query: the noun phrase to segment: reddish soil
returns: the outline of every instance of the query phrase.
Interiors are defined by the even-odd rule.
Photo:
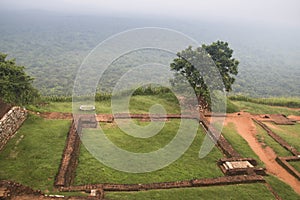
[[[300,122],[300,116],[291,115],[287,117],[289,118],[289,119]]]
[[[226,119],[225,124],[231,123],[231,122],[235,124],[237,131],[248,143],[251,148],[259,157],[264,163],[266,167],[267,172],[276,176],[283,181],[289,185],[300,195],[300,181],[299,181],[285,170],[285,169],[278,164],[275,160],[277,156],[273,149],[267,146],[263,148],[261,142],[260,144],[256,138],[257,131],[254,123],[252,120],[252,115],[246,112],[242,112],[239,114],[229,114]]]

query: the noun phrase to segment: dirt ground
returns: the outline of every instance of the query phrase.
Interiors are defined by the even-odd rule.
[[[272,148],[268,147],[268,146],[263,148],[261,142],[260,144],[256,138],[257,132],[254,122],[251,118],[254,117],[250,114],[245,112],[241,112],[238,114],[229,114],[225,121],[225,125],[229,123],[234,123],[236,127],[237,131],[248,143],[251,148],[259,157],[265,165],[267,172],[278,177],[280,179],[289,185],[300,195],[300,181],[291,175],[282,167],[275,161],[276,157],[276,153],[274,152]]]
[[[300,122],[300,116],[291,115],[287,117],[290,119],[293,120]]]

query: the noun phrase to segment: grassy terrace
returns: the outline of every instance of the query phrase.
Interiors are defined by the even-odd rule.
[[[281,97],[280,99],[274,98],[270,103],[268,99],[268,101],[247,101],[247,99],[232,98],[232,97],[227,100],[227,113],[238,112],[241,110],[254,114],[275,114],[296,115],[300,115],[300,112],[296,110],[290,108],[277,106],[277,104],[271,102],[282,101]],[[180,113],[179,105],[177,100],[173,95],[169,93],[164,94],[148,95],[132,96],[130,100],[130,111],[133,113],[143,113],[148,112],[150,107],[155,104],[159,103],[165,108],[168,113]],[[40,106],[29,106],[27,109],[40,112],[72,112],[72,105],[71,98],[68,98],[67,101],[57,102],[49,102],[48,104]],[[95,102],[96,109],[96,113],[111,113],[111,102],[108,98],[103,100]],[[289,105],[298,105],[298,99],[290,102],[285,102]]]
[[[177,99],[172,94],[166,93],[168,94],[152,95],[132,96],[130,100],[130,106],[129,108],[131,113],[148,113],[151,106],[155,105],[156,104],[160,104],[165,108],[167,113],[179,113],[180,111],[179,105]],[[49,102],[48,104],[40,106],[30,106],[28,109],[40,112],[64,112],[71,113],[72,111],[72,102]],[[107,100],[95,101],[96,113],[111,113],[111,101],[106,99]]]
[[[262,184],[247,184],[243,185],[238,185],[220,186],[197,188],[175,189],[157,191],[157,190],[150,191],[134,192],[111,193],[107,193],[105,197],[110,200],[150,200],[154,199],[157,200],[180,199],[188,199],[192,200],[197,199],[226,199],[237,200],[244,199],[242,200],[263,199],[275,199],[273,195],[268,190],[266,186]]]
[[[196,137],[189,149],[176,161],[167,167],[154,172],[141,174],[132,174],[118,171],[105,166],[89,154],[89,153],[82,144],[79,160],[79,164],[76,173],[75,184],[102,183],[144,183],[159,182],[183,180],[187,180],[197,178],[206,178],[223,176],[216,163],[217,160],[223,157],[222,153],[215,147],[205,158],[201,159],[198,158],[199,151],[204,137],[204,131],[200,126]],[[117,127],[111,124],[102,124],[102,128],[109,139],[118,146],[132,152],[147,152],[154,151],[164,146],[169,143],[177,132],[180,120],[172,120],[167,122],[164,128],[156,135],[150,138],[144,139],[139,139],[126,135]],[[141,124],[147,124],[147,122],[138,122]]]
[[[292,166],[300,173],[300,161],[292,161],[294,162],[290,162],[288,163]]]
[[[12,180],[34,188],[35,189],[39,189],[46,192],[52,190],[55,177],[57,173],[65,143],[65,141],[70,125],[70,121],[62,120],[46,120],[30,115],[18,132],[8,143],[4,149],[0,154],[0,180]]]
[[[258,133],[257,136],[258,141],[261,143],[262,147],[264,147],[268,146],[272,148],[277,155],[283,157],[288,156],[292,156],[293,154],[284,148],[272,138],[271,138],[263,128],[257,124],[256,123],[256,128]]]
[[[249,102],[245,101],[235,101],[231,100],[233,104],[239,108],[239,110],[243,110],[252,114],[284,114],[288,116],[289,115],[300,115],[300,112],[295,110],[289,109],[291,108],[273,106],[260,104],[256,103]]]
[[[276,125],[273,123],[266,123],[266,125],[270,125],[268,127],[275,133],[279,135],[281,137],[287,142],[299,151],[300,151],[300,124],[298,123],[295,125]]]
[[[271,175],[265,177],[266,182],[271,185],[271,186],[282,199],[287,200],[299,200],[300,198],[300,196],[296,193],[294,191],[290,186],[273,176]]]
[[[0,179],[13,180],[42,191],[52,193],[54,180],[60,163],[62,152],[64,148],[66,136],[70,125],[70,121],[62,120],[46,120],[34,116],[30,116],[15,136],[0,153]],[[204,158],[199,160],[198,155],[204,136],[204,131],[200,128],[194,141],[188,150],[178,160],[167,167],[151,173],[139,174],[131,174],[117,171],[105,166],[90,155],[83,145],[81,147],[78,167],[76,171],[75,184],[84,184],[110,182],[115,183],[145,183],[216,177],[223,175],[215,162],[224,156],[216,147]],[[106,193],[106,199],[114,200],[149,199],[275,199],[271,193],[264,184],[254,183],[254,184],[192,188],[185,188],[177,189],[119,193]],[[175,134],[179,125],[179,120],[172,120],[167,122],[159,134],[147,139],[138,139],[124,134],[115,124],[101,124],[107,137],[118,146],[133,152],[149,152],[161,148],[171,141]],[[171,96],[165,94],[152,96],[133,96],[130,105],[130,111],[134,113],[147,113],[152,105],[159,103],[163,105],[168,113],[179,113],[178,102]],[[272,113],[299,114],[299,112],[284,108],[239,101],[227,102],[231,111],[235,112],[241,109],[254,113]],[[259,160],[242,137],[238,135],[233,124],[228,124],[224,129],[224,136],[241,155]],[[298,200],[299,196],[287,185],[272,176],[264,177],[282,199]],[[51,102],[47,105],[38,107],[32,107],[35,111],[44,112],[72,112],[72,102]],[[259,133],[258,138],[263,144],[273,148],[279,156],[291,155],[267,135],[261,128],[257,127]],[[278,126],[279,130],[284,130],[282,134],[289,134],[284,137],[291,137],[291,145],[299,146],[299,124],[295,126]],[[110,100],[96,102],[96,113],[110,113]],[[145,126],[150,123],[134,120],[138,125]],[[299,162],[290,162],[296,169],[300,168]]]
[[[105,197],[109,200],[149,200],[154,199],[158,200],[181,199],[210,199],[241,200],[239,199],[248,200],[261,199],[274,200],[276,199],[273,195],[267,188],[264,184],[258,183],[253,184],[246,184],[222,186],[203,187],[197,188],[183,188],[179,189],[159,190],[146,191],[136,192],[114,192],[106,193]],[[272,187],[282,199],[294,200],[298,200],[299,196],[285,183],[272,176],[267,176],[266,180]]]
[[[239,95],[229,96],[230,101],[231,100],[240,101],[256,103],[256,104],[260,104],[274,106],[280,106],[292,108],[300,108],[300,98],[298,97],[278,97],[260,98],[255,98]]]

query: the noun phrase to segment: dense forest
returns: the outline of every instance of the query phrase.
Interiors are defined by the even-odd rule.
[[[105,16],[79,16],[37,11],[24,11],[18,13],[6,12],[0,13],[0,51],[16,59],[17,64],[26,66],[26,73],[35,78],[34,85],[40,90],[43,95],[71,95],[74,81],[78,69],[84,59],[93,48],[102,41],[116,33],[133,28],[151,26],[171,28],[182,32],[194,38],[201,44],[208,44],[219,39],[228,42],[234,51],[234,55],[240,62],[239,73],[233,86],[233,93],[240,93],[256,97],[281,96],[300,96],[300,61],[298,57],[300,53],[300,31],[292,28],[272,27],[262,27],[258,25],[226,23],[203,21],[187,22],[183,20],[161,19],[142,19],[131,17],[126,18]],[[129,64],[125,61],[119,65],[125,67],[121,69],[112,67],[107,76],[106,85],[101,85],[104,89],[120,76]]]

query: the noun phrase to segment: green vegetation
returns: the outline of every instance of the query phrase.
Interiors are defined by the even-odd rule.
[[[186,84],[182,84],[187,81],[194,90],[197,96],[199,104],[204,109],[210,109],[211,101],[211,95],[214,94],[210,90],[213,84],[208,82],[209,80],[217,78],[217,75],[220,75],[225,88],[227,92],[232,90],[232,85],[235,80],[234,76],[238,75],[238,67],[239,61],[233,58],[233,50],[229,46],[227,42],[220,41],[216,41],[209,45],[202,44],[202,48],[198,47],[194,51],[190,45],[187,49],[177,53],[178,58],[175,58],[170,65],[172,70],[176,72],[175,77],[173,81],[173,85],[181,86],[183,90],[186,90]],[[221,84],[213,88],[216,90],[220,90]],[[219,73],[217,73],[213,67],[216,67]],[[218,84],[217,81],[214,80],[214,84]],[[184,81],[181,77],[185,77]],[[209,58],[210,59],[214,62],[210,62]],[[210,84],[210,86],[206,85]]]
[[[295,125],[276,125],[273,123],[265,122],[265,123],[273,132],[277,134],[281,137],[292,146],[298,150],[299,152],[300,150],[300,124],[298,123]]]
[[[243,184],[239,185],[217,186],[210,187],[190,188],[171,189],[165,190],[156,190],[136,192],[114,192],[106,193],[105,198],[112,200],[151,200],[153,199],[158,200],[181,199],[179,200],[187,199],[185,200],[204,199],[226,199],[237,200],[244,199],[242,200],[265,199],[275,199],[275,198],[265,185],[257,183],[255,184]]]
[[[144,95],[132,96],[130,100],[130,106],[129,108],[131,113],[148,113],[151,106],[157,104],[161,104],[165,108],[167,113],[180,113],[179,103],[176,97],[171,93],[165,93],[167,94],[151,95]],[[32,105],[27,108],[30,110],[41,112],[67,112],[72,113],[72,102],[67,101],[67,102],[58,101],[56,102],[49,102],[42,105]],[[110,99],[106,99],[99,101],[95,101],[96,113],[111,113],[111,103]],[[114,105],[117,106],[119,105]]]
[[[300,97],[278,97],[260,98],[255,98],[239,95],[235,95],[229,97],[230,100],[237,101],[252,102],[252,103],[268,105],[273,106],[280,106],[292,108],[300,108]]]
[[[292,110],[288,108],[265,105],[250,102],[242,101],[235,101],[231,100],[232,103],[236,105],[239,109],[250,113],[253,114],[283,114],[288,116],[289,115],[300,115],[300,112],[295,110]]]
[[[253,151],[245,140],[238,134],[235,126],[233,123],[229,123],[229,124],[223,127],[222,133],[223,135],[226,139],[233,147],[236,151],[242,155],[242,157],[248,157],[253,158],[257,160],[259,166],[262,167],[265,165],[263,163],[259,158]]]
[[[45,95],[64,95],[71,94],[77,70],[85,57],[97,44],[113,34],[134,27],[138,27],[146,22],[149,24],[161,24],[162,27],[172,27],[177,30],[187,30],[192,35],[196,36],[195,40],[202,41],[203,37],[207,41],[214,41],[218,38],[230,38],[230,42],[235,51],[234,54],[241,62],[239,66],[239,74],[233,87],[233,92],[248,94],[252,96],[283,96],[287,95],[296,96],[300,96],[299,83],[299,78],[298,39],[299,31],[294,29],[262,27],[251,24],[237,23],[223,23],[204,22],[194,26],[190,26],[190,23],[180,23],[176,20],[149,18],[145,19],[141,18],[123,18],[119,16],[70,16],[66,17],[65,15],[51,12],[35,12],[19,11],[17,12],[0,12],[0,19],[3,27],[0,31],[0,51],[13,55],[19,62],[28,67],[26,71],[30,76],[35,77],[34,85]],[[283,37],[287,35],[291,37]]]
[[[290,165],[293,166],[300,174],[300,161],[293,161],[289,162]]]
[[[140,95],[132,96],[130,100],[130,109],[129,107],[131,113],[148,113],[151,106],[157,104],[161,104],[165,108],[168,113],[176,114],[180,114],[180,109],[178,101],[176,97],[171,93],[163,93],[165,94],[149,95]],[[72,113],[72,102],[71,97],[43,97],[46,103],[33,105],[30,105],[26,107],[29,110],[39,112],[63,112]],[[111,99],[103,97],[103,100],[95,100],[96,113],[111,113]],[[232,113],[240,111],[239,107],[230,101],[232,100],[227,100],[227,113]]]
[[[269,175],[270,176],[265,177],[265,179],[282,199],[291,200],[299,200],[300,196],[288,185],[280,180],[273,176]]]
[[[47,120],[31,115],[13,139],[11,139],[5,148],[0,154],[0,179],[7,179],[16,181],[47,193],[53,193],[53,182],[58,169],[70,122],[65,120]],[[166,168],[151,173],[133,174],[116,171],[102,164],[97,160],[81,145],[79,163],[76,173],[75,184],[102,183],[106,182],[117,183],[144,183],[186,180],[197,178],[207,178],[223,176],[216,164],[217,160],[223,157],[222,153],[215,147],[209,155],[202,159],[197,158],[204,136],[204,131],[200,128],[194,142],[183,156]],[[221,186],[197,188],[186,188],[166,190],[158,190],[138,192],[115,192],[106,193],[106,199],[194,199],[198,198],[211,199],[218,197],[227,197],[231,199],[275,199],[270,191],[262,184],[247,184],[243,185]],[[102,128],[109,139],[121,148],[134,152],[148,152],[156,150],[164,146],[173,139],[181,120],[169,120],[159,134],[147,139],[139,139],[129,136],[121,131],[115,124],[101,123]],[[132,97],[130,110],[135,113],[146,113],[153,104],[158,103],[162,104],[168,112],[178,112],[178,103],[176,99],[168,94],[158,95],[138,95]],[[242,156],[255,158],[258,162],[260,167],[264,165],[241,136],[237,132],[232,122],[223,128],[223,135]],[[288,186],[274,177],[270,176],[265,179],[283,199],[299,199],[298,195]],[[264,132],[258,125],[258,140],[272,148],[280,156],[291,155]],[[41,111],[71,112],[71,102],[50,102],[49,104],[35,108]],[[277,127],[276,131],[284,130],[282,134],[287,134],[297,143],[299,136],[299,124],[292,126],[279,126],[272,124]],[[110,100],[104,100],[100,102],[96,102],[97,112],[110,112]],[[134,120],[137,125],[145,126],[150,123]],[[300,168],[299,162],[290,162],[296,169]],[[78,195],[87,195],[82,193],[72,193]],[[234,101],[233,108],[237,109]]]
[[[72,113],[72,102],[48,102],[48,103],[32,105],[27,106],[26,109],[31,110],[29,111],[42,112],[65,112]]]
[[[18,132],[7,144],[6,146],[0,154],[0,180],[12,180],[45,192],[53,190],[53,185],[55,177],[57,173],[65,143],[66,136],[70,125],[70,121],[62,120],[47,120],[30,115]]]
[[[263,128],[257,124],[256,123],[257,137],[258,141],[260,142],[263,147],[269,146],[270,147],[271,147],[278,156],[283,156],[281,157],[288,156],[292,156],[291,152],[290,152],[284,148],[272,138],[271,138]]]
[[[17,66],[14,59],[8,60],[6,59],[7,55],[0,52],[0,97],[4,102],[14,104],[23,105],[35,102],[39,99],[39,94],[37,90],[32,87],[33,79],[25,73],[23,66]]]
[[[227,103],[226,112],[229,113],[233,113],[241,111],[240,110],[238,106],[237,107],[234,103],[233,104],[231,100],[227,99]]]
[[[176,161],[170,165],[160,170],[151,173],[133,174],[118,171],[105,166],[97,160],[87,151],[82,144],[81,148],[78,167],[76,173],[75,184],[102,183],[106,182],[115,183],[144,183],[159,182],[183,180],[188,180],[196,178],[203,178],[223,176],[215,161],[223,157],[222,153],[215,147],[205,158],[201,159],[198,158],[200,148],[204,138],[204,130],[199,127],[198,133],[192,144],[186,152]],[[107,124],[103,126],[105,133],[113,143],[127,150],[135,152],[147,152],[155,150],[163,146],[169,142],[177,131],[177,127],[179,126],[180,120],[172,120],[167,122],[164,128],[156,135],[142,141],[133,137],[126,135],[117,127],[112,124]],[[142,124],[145,122],[140,122],[138,123]]]

